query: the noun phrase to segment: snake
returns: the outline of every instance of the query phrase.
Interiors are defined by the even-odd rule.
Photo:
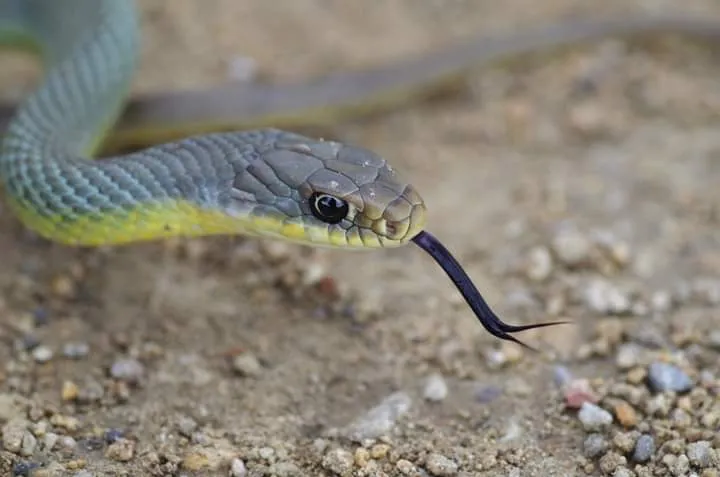
[[[431,256],[456,286],[483,327],[493,336],[529,347],[512,333],[565,323],[560,321],[515,325],[500,320],[450,251],[426,228],[427,206],[416,188],[383,156],[362,146],[303,135],[287,130],[293,123],[330,123],[344,117],[388,108],[457,82],[470,68],[504,57],[612,34],[665,31],[717,37],[719,24],[705,18],[651,17],[573,20],[503,38],[478,37],[439,52],[364,71],[341,73],[292,85],[234,85],[213,89],[131,98],[132,81],[140,53],[140,16],[131,0],[0,0],[0,44],[34,53],[41,59],[44,71],[38,86],[8,113],[0,147],[0,180],[8,207],[23,225],[51,242],[82,247],[121,245],[180,236],[243,235],[310,246],[362,251],[392,248],[414,243]],[[141,146],[130,152],[99,157],[99,151],[110,141]]]

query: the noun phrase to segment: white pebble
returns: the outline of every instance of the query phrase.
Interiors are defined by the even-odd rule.
[[[613,420],[612,414],[596,405],[586,401],[582,405],[578,415],[579,420],[581,421],[586,431],[596,431],[612,424]]]
[[[244,463],[241,459],[235,458],[231,460],[230,477],[247,477],[247,471],[246,467]]]
[[[444,400],[448,394],[448,388],[446,382],[440,374],[436,373],[429,376],[426,381],[423,393],[424,398],[429,401],[438,402]]]
[[[426,466],[431,475],[439,477],[444,477],[456,475],[458,470],[458,464],[452,460],[440,454],[432,453],[426,458]]]
[[[393,428],[397,420],[409,411],[412,403],[411,397],[406,392],[397,392],[388,396],[379,404],[370,410],[364,415],[349,425],[345,432],[347,437],[357,442],[361,442],[366,439],[375,439],[385,434]]]
[[[43,363],[50,361],[53,357],[53,353],[52,349],[44,345],[40,345],[33,349],[32,354],[33,357],[36,362]]]

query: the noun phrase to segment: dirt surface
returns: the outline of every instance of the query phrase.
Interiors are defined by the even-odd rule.
[[[443,273],[416,247],[363,254],[320,250],[234,238],[153,243],[111,250],[73,250],[45,242],[24,231],[6,209],[0,212],[0,337],[0,419],[3,435],[0,470],[18,475],[430,475],[545,476],[604,475],[717,475],[720,464],[720,314],[720,210],[720,90],[718,54],[706,44],[657,37],[639,44],[611,38],[537,61],[531,58],[509,68],[484,68],[469,77],[467,94],[333,129],[335,138],[363,145],[382,154],[415,183],[429,207],[429,228],[455,253],[496,311],[513,324],[566,318],[576,324],[522,334],[541,354],[497,342],[481,328]],[[238,0],[207,1],[143,1],[144,53],[135,91],[205,87],[230,81],[244,71],[250,57],[264,76],[285,82],[342,68],[358,68],[426,51],[480,30],[502,34],[565,17],[669,10],[674,2],[638,1],[574,2],[567,0],[337,2]],[[3,55],[10,69],[0,80],[6,99],[23,95],[33,80],[33,67]],[[684,12],[704,12],[720,19],[720,6],[709,1],[683,2]]]

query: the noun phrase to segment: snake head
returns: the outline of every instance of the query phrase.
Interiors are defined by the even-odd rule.
[[[257,233],[317,246],[363,249],[399,246],[408,243],[425,225],[425,204],[413,186],[402,180],[385,159],[366,149],[332,141],[318,141],[294,134],[282,133],[273,143],[259,154],[259,159],[249,163],[235,179],[232,196],[247,206],[251,204],[250,220]]]

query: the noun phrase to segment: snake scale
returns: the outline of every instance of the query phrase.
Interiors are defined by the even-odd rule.
[[[8,204],[22,223],[45,238],[68,245],[92,246],[130,243],[167,237],[239,234],[285,240],[306,245],[361,250],[402,246],[412,241],[430,254],[450,277],[485,328],[494,336],[523,344],[510,333],[559,322],[515,326],[504,323],[492,311],[451,253],[426,229],[426,207],[418,192],[382,157],[366,148],[338,142],[318,140],[272,127],[241,130],[239,126],[273,118],[279,125],[303,116],[309,109],[326,119],[361,110],[378,110],[458,79],[467,68],[505,56],[605,35],[665,30],[709,36],[718,35],[717,24],[704,19],[630,18],[585,23],[575,21],[505,39],[476,39],[443,52],[399,65],[332,77],[283,89],[250,88],[237,95],[231,90],[160,95],[125,110],[140,48],[138,13],[133,1],[99,0],[0,0],[0,44],[29,49],[41,55],[45,71],[40,85],[15,110],[6,127],[0,148],[0,177]],[[150,143],[166,138],[168,142],[153,144],[132,153],[91,160],[119,122],[118,135]],[[253,95],[281,98],[258,107]],[[255,103],[254,118],[242,117],[243,106]]]

